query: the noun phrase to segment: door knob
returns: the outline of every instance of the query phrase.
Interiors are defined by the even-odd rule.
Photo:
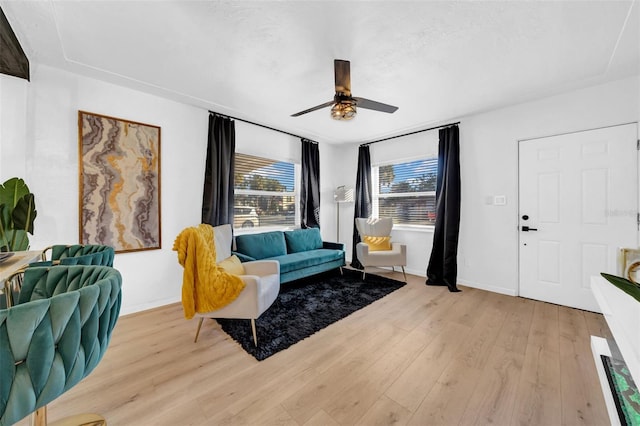
[[[528,226],[522,226],[522,228],[521,228],[523,232],[535,231],[539,231],[538,230],[537,228],[532,228]]]

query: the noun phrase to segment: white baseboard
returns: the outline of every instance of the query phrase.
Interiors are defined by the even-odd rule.
[[[408,268],[405,268],[405,272],[409,274],[418,276],[426,278],[426,271],[422,270],[416,270]]]
[[[480,289],[502,294],[513,296],[517,296],[517,292],[515,289],[499,287],[498,286],[488,285],[481,283],[471,281],[462,279],[458,279],[458,284],[460,284],[469,287]]]
[[[458,279],[457,283],[469,287],[475,288],[502,294],[513,296],[517,296],[517,291],[514,289],[500,287],[496,286],[488,285],[476,282],[462,279]],[[406,268],[406,273],[426,278],[426,271],[422,270],[417,270]]]
[[[414,270],[409,268],[405,267],[405,273],[421,277],[425,277],[426,279],[426,273],[423,271]],[[391,272],[392,268],[390,267],[377,266],[375,267],[371,266],[373,267],[368,267],[370,271],[375,271],[374,267],[375,268]],[[401,272],[401,268],[397,266],[395,268],[396,273],[397,272]]]
[[[457,283],[468,287],[480,289],[496,293],[508,295],[513,296],[517,296],[517,291],[514,289],[488,285],[472,281],[462,279],[458,279]],[[422,270],[418,270],[407,268],[405,268],[405,273],[426,278],[426,271]],[[390,268],[380,268],[383,269],[392,269]]]
[[[152,302],[131,306],[121,309],[120,316],[128,315],[152,309],[167,305],[177,303],[175,302],[180,302],[180,298],[171,298],[169,299],[157,300]]]

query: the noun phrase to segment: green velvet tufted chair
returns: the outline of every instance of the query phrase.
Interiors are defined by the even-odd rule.
[[[54,245],[43,250],[43,262],[32,264],[32,266],[61,265],[94,265],[113,266],[115,252],[112,247],[104,245]],[[51,256],[50,260],[46,261],[46,252],[51,248]]]
[[[121,304],[121,275],[115,268],[103,266],[58,266],[54,267],[30,267],[25,270],[18,303],[14,306],[0,311],[0,426],[11,425],[37,410],[33,417],[46,420],[46,405],[54,400],[86,377],[99,363],[108,347],[113,329],[117,321]]]

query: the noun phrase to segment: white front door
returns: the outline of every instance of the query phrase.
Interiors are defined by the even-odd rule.
[[[619,247],[638,247],[638,156],[636,123],[519,142],[519,296],[597,312],[599,309],[590,288],[590,277],[601,272],[617,273],[617,255]]]

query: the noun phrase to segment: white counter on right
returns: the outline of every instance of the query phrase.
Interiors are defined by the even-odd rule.
[[[599,305],[618,347],[636,385],[640,385],[640,302],[618,288],[600,276],[593,276],[591,280],[592,291]],[[610,349],[605,339],[592,336],[592,348],[600,380],[612,425],[618,425],[620,422],[606,374],[599,355],[611,356]]]

